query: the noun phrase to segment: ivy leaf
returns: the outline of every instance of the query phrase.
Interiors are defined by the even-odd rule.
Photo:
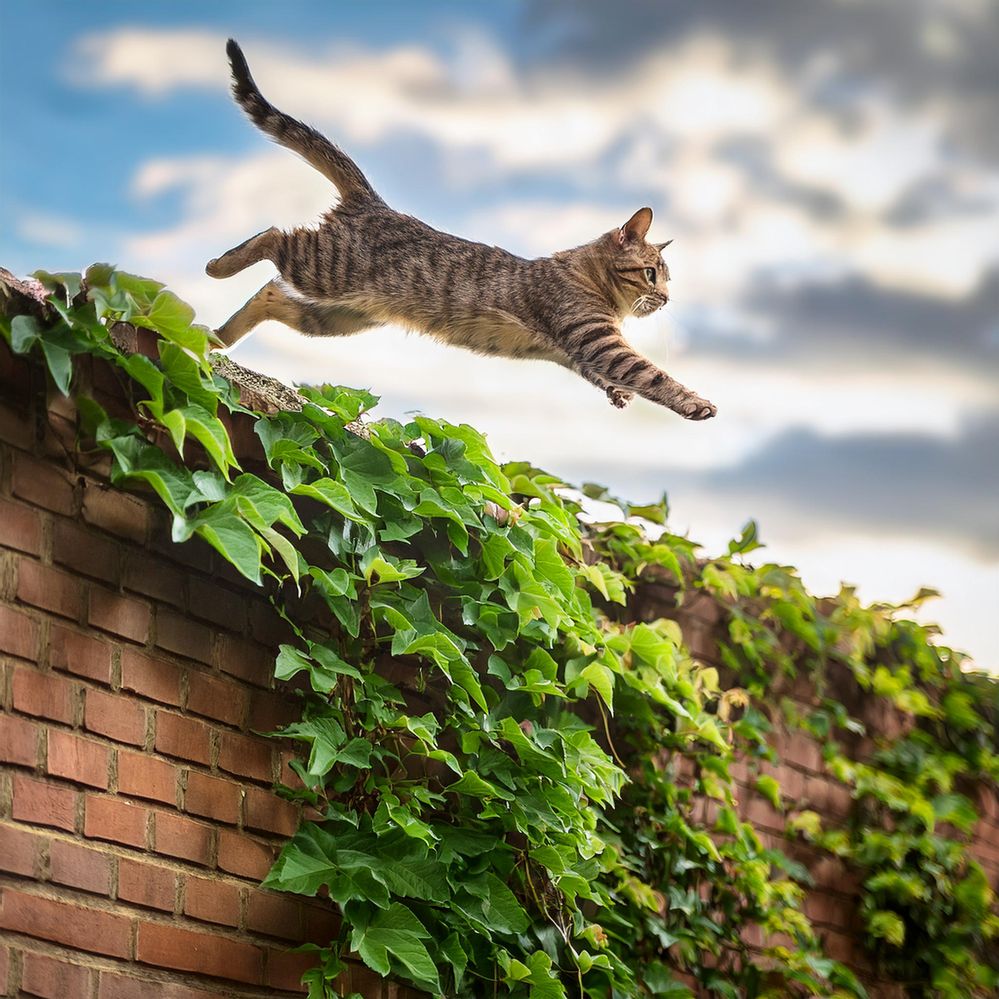
[[[43,337],[41,343],[49,371],[56,385],[64,396],[68,396],[72,370],[72,361],[69,351]]]
[[[132,378],[143,386],[150,395],[150,401],[153,405],[154,411],[156,406],[162,407],[164,398],[164,389],[165,379],[161,370],[147,357],[141,354],[130,354],[120,364]]]
[[[258,528],[263,538],[273,549],[277,551],[294,581],[298,583],[301,570],[301,562],[304,562],[294,545],[286,538],[271,527],[264,526]]]
[[[14,352],[20,354],[27,353],[35,343],[41,339],[41,332],[36,319],[32,316],[22,314],[14,317],[11,322],[11,347]]]
[[[103,445],[111,450],[116,460],[112,472],[112,482],[116,484],[124,479],[141,480],[149,484],[173,513],[183,522],[186,509],[200,494],[189,472],[176,466],[158,449],[134,436],[122,436],[102,441]],[[190,536],[189,532],[182,537],[175,536],[175,540],[184,540]]]
[[[728,555],[745,554],[763,546],[758,540],[758,525],[754,520],[750,520],[744,525],[740,537],[729,542],[728,547]]]
[[[248,526],[246,522],[234,513],[211,509],[198,517],[194,532],[206,540],[244,576],[259,585],[261,581],[261,565],[262,543],[258,535]]]
[[[168,430],[172,441],[179,455],[183,457],[184,444],[186,436],[186,421],[182,412],[177,409],[164,412],[159,418],[159,422]]]
[[[460,989],[468,960],[467,955],[461,944],[461,940],[456,932],[452,932],[439,944],[439,951],[452,967],[454,976],[454,989]]]
[[[553,541],[546,538],[540,538],[535,541],[534,550],[534,567],[539,577],[548,581],[566,598],[571,597],[574,587],[573,576],[565,562],[559,554]]]
[[[757,778],[755,786],[757,791],[778,811],[782,810],[782,806],[779,782],[771,775],[763,774]]]
[[[172,342],[162,341],[159,344],[159,354],[163,370],[173,386],[185,393],[190,402],[206,410],[213,416],[217,414],[219,392],[214,384],[207,384],[201,366],[187,350]]]
[[[594,661],[585,667],[579,674],[579,679],[584,680],[593,687],[607,706],[609,710],[613,712],[614,675],[608,667],[599,661]]]
[[[298,483],[289,492],[311,498],[330,507],[349,519],[362,522],[366,519],[356,508],[350,490],[342,483],[329,478],[322,478],[309,483]]]
[[[53,273],[43,270],[36,270],[32,276],[41,283],[46,289],[60,298],[64,304],[69,305],[81,290],[82,276],[77,272],[61,272]]]
[[[484,799],[498,798],[509,801],[515,800],[513,795],[486,781],[473,771],[466,771],[463,777],[446,788],[449,793],[458,794],[465,794]]]
[[[207,329],[193,326],[194,310],[171,292],[164,289],[158,293],[145,315],[139,314],[130,316],[132,323],[150,328],[178,345],[191,351],[195,356],[204,357],[207,351]]]
[[[979,818],[977,811],[966,796],[959,794],[948,794],[938,796],[931,801],[936,821],[953,825],[965,833],[971,833]]]
[[[219,419],[199,405],[192,403],[179,410],[186,421],[186,432],[195,438],[204,448],[206,452],[222,473],[228,479],[230,466],[238,467],[227,432]]]
[[[886,940],[890,944],[896,947],[901,947],[905,939],[905,927],[903,921],[897,914],[886,911],[875,911],[868,917],[867,924],[868,930],[872,936]]]
[[[351,937],[350,946],[372,969],[387,976],[394,968],[419,986],[439,992],[440,986],[437,969],[422,941],[429,938],[430,934],[409,908],[400,903],[394,903],[386,910],[378,914],[365,929],[355,927]]]
[[[552,969],[552,959],[542,951],[536,951],[529,959],[528,963],[530,970],[530,999],[565,999],[567,993]]]
[[[367,583],[371,585],[373,580],[377,583],[391,583],[413,578],[420,575],[425,571],[424,567],[419,566],[411,559],[402,560],[381,551],[375,547],[371,547],[362,558],[359,567]]]

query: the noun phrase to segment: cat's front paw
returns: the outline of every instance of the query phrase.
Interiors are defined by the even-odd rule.
[[[680,403],[676,411],[686,419],[696,421],[705,420],[715,416],[717,412],[716,406],[709,401],[700,397],[693,396]]]
[[[607,396],[612,405],[620,409],[624,408],[634,399],[634,393],[629,391],[612,387],[607,389]]]

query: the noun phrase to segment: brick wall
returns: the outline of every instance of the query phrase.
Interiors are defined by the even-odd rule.
[[[853,806],[849,790],[825,771],[820,744],[800,731],[780,728],[780,712],[771,712],[775,727],[770,740],[780,764],[752,766],[743,758],[729,768],[736,782],[740,816],[753,824],[765,846],[779,849],[805,866],[815,882],[805,899],[804,909],[822,940],[827,955],[850,966],[868,988],[871,999],[906,999],[903,987],[879,980],[864,951],[859,910],[861,881],[842,860],[784,834],[787,815],[807,808],[818,813],[830,828],[840,824]],[[636,621],[670,616],[679,622],[688,645],[700,661],[717,667],[723,679],[728,671],[720,659],[717,638],[722,626],[720,607],[707,594],[698,594],[677,609],[677,589],[665,583],[650,583],[640,587],[630,608]],[[882,699],[864,697],[846,671],[826,674],[827,693],[847,705],[873,735],[889,735],[912,720],[886,707]],[[979,801],[980,820],[974,834],[970,852],[982,865],[993,888],[999,891],[999,798],[993,789],[981,789]],[[802,715],[821,705],[819,696],[807,677],[773,681],[769,696],[774,705],[784,696],[794,703]],[[753,786],[760,773],[771,774],[779,783],[786,813],[777,812]],[[716,804],[709,800],[701,801],[702,816],[709,817]],[[859,759],[872,749],[871,742],[854,747]]]
[[[0,340],[0,993],[77,999],[256,997],[301,994],[299,979],[311,958],[287,950],[305,941],[328,942],[338,931],[332,911],[326,904],[259,888],[279,845],[296,829],[299,809],[270,791],[275,779],[291,782],[291,745],[256,735],[296,716],[294,691],[273,689],[272,670],[277,644],[287,637],[261,590],[244,581],[200,542],[175,546],[158,505],[108,487],[106,462],[75,454],[73,407],[60,396],[48,398],[41,371],[11,356]],[[125,408],[120,387],[96,366],[82,377],[111,410]],[[403,995],[360,967],[343,980],[368,997]]]
[[[0,345],[0,994],[92,999],[294,996],[309,958],[287,952],[297,942],[328,942],[337,927],[326,905],[259,888],[277,849],[298,823],[297,808],[271,793],[275,779],[291,781],[292,746],[256,735],[296,716],[295,691],[275,688],[271,675],[276,646],[287,637],[261,590],[247,583],[199,541],[175,546],[159,505],[108,487],[108,459],[78,452],[72,403],[49,392],[41,370],[15,358]],[[805,905],[832,956],[851,964],[883,999],[900,995],[896,988],[875,982],[857,937],[857,880],[839,861],[783,838],[784,818],[752,789],[756,774],[736,764],[741,810],[766,840],[806,864],[816,881]],[[824,773],[819,746],[799,733],[775,732],[781,765],[773,771],[789,806],[841,818],[850,807],[849,793]],[[662,584],[643,585],[631,608],[636,619],[676,616],[695,655],[717,666],[718,608],[704,596],[676,609],[675,591]],[[993,883],[999,885],[999,802],[988,796],[974,847]],[[79,385],[112,412],[128,412],[122,386],[96,362],[79,373]],[[355,966],[343,982],[368,998],[412,995]],[[231,429],[243,467],[258,471],[261,456],[248,423],[238,418]],[[805,706],[815,694],[799,682],[783,692]],[[899,721],[870,718],[875,731]]]

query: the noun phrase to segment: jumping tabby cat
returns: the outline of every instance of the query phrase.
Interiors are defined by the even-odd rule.
[[[286,233],[272,227],[207,263],[207,274],[218,279],[230,276],[263,259],[272,261],[280,272],[217,331],[224,346],[232,346],[263,320],[274,319],[308,335],[345,336],[385,323],[394,323],[482,354],[549,360],[573,370],[606,393],[613,406],[624,407],[636,393],[691,420],[713,417],[717,408],[682,385],[629,346],[619,328],[625,315],[649,316],[668,301],[669,271],[660,254],[665,245],[645,242],[652,219],[651,208],[641,208],[622,226],[585,245],[533,260],[436,231],[415,218],[395,212],[382,200],[353,161],[321,134],[268,104],[253,81],[243,53],[234,40],[227,43],[235,99],[261,131],[296,152],[337,186],[342,200],[324,216],[318,228],[301,227]]]

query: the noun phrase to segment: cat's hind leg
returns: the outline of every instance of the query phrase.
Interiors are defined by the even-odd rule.
[[[262,260],[268,259],[274,261],[284,235],[279,229],[273,227],[251,237],[218,257],[209,261],[206,266],[206,273],[215,278],[224,278],[229,277]]]
[[[224,348],[231,347],[252,331],[260,323],[267,320],[275,320],[309,336],[343,336],[360,332],[376,324],[369,316],[354,309],[331,302],[317,302],[306,299],[290,291],[281,279],[277,278],[265,285],[215,332]]]

